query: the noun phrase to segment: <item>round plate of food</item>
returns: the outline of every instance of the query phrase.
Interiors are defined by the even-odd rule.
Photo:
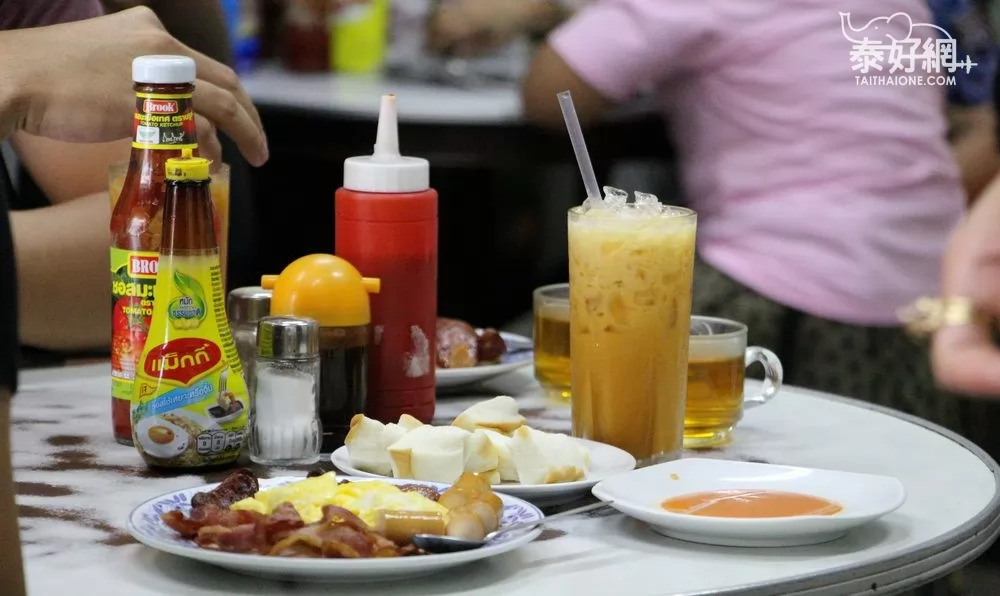
[[[344,445],[331,453],[331,462],[342,472],[359,477],[390,479],[410,478],[429,481],[450,482],[466,473],[482,475],[493,491],[547,505],[568,502],[588,493],[595,484],[608,477],[633,470],[638,462],[627,452],[612,445],[532,428],[520,412],[517,400],[509,396],[497,396],[473,404],[455,418],[450,425],[427,425],[404,413],[397,422],[386,424],[363,415],[353,417]]]
[[[495,492],[519,498],[537,504],[548,506],[569,502],[589,493],[594,485],[608,477],[633,470],[636,465],[636,459],[626,452],[616,447],[602,443],[578,438],[569,438],[578,446],[583,448],[587,454],[588,465],[583,477],[576,480],[559,482],[523,484],[515,481],[506,481],[490,486]],[[343,446],[331,453],[331,461],[340,471],[353,476],[407,482],[390,476],[367,472],[352,465],[348,448]]]
[[[453,485],[405,480],[340,477],[333,472],[313,477],[285,477],[258,480],[249,470],[239,470],[222,482],[166,493],[142,503],[129,514],[128,530],[136,540],[156,550],[210,564],[241,574],[275,579],[322,582],[363,582],[396,580],[426,575],[471,562],[500,555],[530,543],[541,533],[541,528],[504,533],[476,550],[440,554],[423,552],[408,541],[415,533],[436,533],[476,538],[494,528],[541,520],[545,517],[534,505],[510,496],[491,492],[476,475],[468,474]]]
[[[531,339],[520,335],[488,329],[475,329],[466,323],[452,319],[438,319],[437,345],[436,388],[450,390],[483,382],[529,365],[533,360],[533,343]]]

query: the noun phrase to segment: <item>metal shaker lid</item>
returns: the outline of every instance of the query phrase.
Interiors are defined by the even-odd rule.
[[[263,318],[258,322],[257,345],[257,354],[263,358],[284,359],[309,358],[319,356],[319,325],[317,321],[308,318],[285,316],[268,316]]]
[[[272,291],[258,286],[236,288],[228,294],[227,303],[227,314],[230,321],[234,323],[255,323],[270,314]]]

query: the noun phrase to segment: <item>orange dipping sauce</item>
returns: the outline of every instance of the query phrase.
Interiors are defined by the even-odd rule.
[[[729,489],[681,495],[664,500],[661,504],[662,509],[675,513],[711,517],[734,518],[766,518],[789,517],[812,515],[833,515],[842,511],[842,506],[832,501],[807,494],[778,491],[742,489]]]

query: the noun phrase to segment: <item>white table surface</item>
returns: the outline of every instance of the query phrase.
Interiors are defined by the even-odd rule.
[[[285,70],[275,65],[265,65],[241,76],[242,83],[258,106],[291,108],[314,111],[340,117],[374,120],[377,116],[380,95],[391,92],[398,96],[399,121],[403,123],[477,124],[496,125],[521,123],[522,119],[519,86],[514,83],[479,86],[468,89],[413,80],[392,78],[379,75],[363,76],[328,73],[298,73]]]
[[[237,575],[155,551],[132,542],[124,532],[125,517],[133,506],[155,495],[204,482],[202,476],[150,477],[133,450],[112,442],[109,418],[109,368],[100,365],[26,373],[13,407],[13,444],[28,584],[31,594],[99,594],[106,596],[257,594],[501,594],[508,596],[543,594],[665,594],[828,595],[891,593],[925,583],[975,559],[1000,533],[1000,506],[995,463],[978,448],[941,429],[885,411],[818,393],[788,387],[769,405],[749,411],[732,444],[713,456],[898,476],[908,490],[908,501],[895,513],[832,543],[809,547],[766,549],[710,547],[668,539],[617,513],[555,521],[540,540],[507,555],[403,584],[331,585],[272,582]],[[529,368],[494,381],[485,391],[517,395],[530,425],[554,431],[569,429],[568,410],[548,404],[538,392]],[[478,398],[449,397],[438,400],[438,418],[445,422]]]

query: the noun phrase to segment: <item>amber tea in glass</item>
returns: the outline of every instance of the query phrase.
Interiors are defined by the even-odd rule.
[[[568,403],[571,397],[570,386],[570,328],[569,283],[564,283],[539,287],[533,293],[533,324],[535,377],[549,396]]]
[[[627,204],[620,209],[573,209],[568,213],[572,416],[574,436],[611,444],[625,450],[645,464],[678,458],[682,447],[691,296],[697,218],[694,212],[680,207]]]
[[[712,317],[692,316],[689,350],[684,432],[684,448],[704,449],[722,446],[731,440],[731,432],[742,417],[744,409],[765,403],[777,393],[781,386],[783,374],[780,359],[770,350],[754,346],[747,347],[747,326],[739,322]],[[765,378],[762,393],[744,397],[745,368],[758,361],[764,368]]]

